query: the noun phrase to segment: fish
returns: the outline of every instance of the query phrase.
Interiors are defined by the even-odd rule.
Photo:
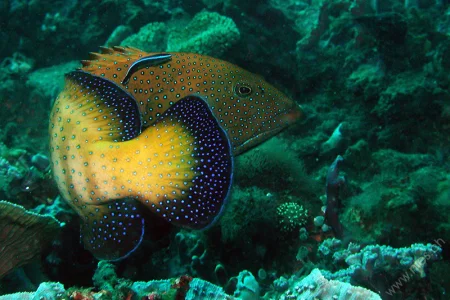
[[[81,70],[107,79],[119,85],[137,101],[139,109],[143,117],[143,125],[148,126],[157,120],[159,116],[178,101],[189,95],[196,95],[203,98],[210,108],[213,114],[230,137],[234,157],[256,146],[278,133],[289,125],[301,119],[304,114],[300,106],[282,92],[267,82],[260,76],[252,73],[226,61],[201,54],[176,52],[164,53],[148,53],[132,47],[116,47],[110,48],[102,47],[100,53],[91,53],[89,59],[81,61],[82,65]]]
[[[128,84],[132,74],[133,74],[140,69],[147,66],[155,66],[171,60],[172,55],[170,54],[155,54],[157,55],[152,55],[144,57],[132,63],[130,67],[129,67],[125,76],[121,83],[124,85]]]
[[[144,126],[143,118],[136,100],[120,85],[106,78],[81,70],[77,70],[66,74],[64,88],[55,101],[51,111],[49,124],[51,163],[54,178],[62,196],[81,218],[81,238],[85,246],[98,260],[120,260],[132,254],[142,242],[147,218],[158,216],[175,225],[185,228],[202,230],[214,224],[219,218],[228,198],[233,175],[233,160],[232,147],[226,131],[203,98],[196,95],[189,95],[182,98],[156,117],[153,123]]]

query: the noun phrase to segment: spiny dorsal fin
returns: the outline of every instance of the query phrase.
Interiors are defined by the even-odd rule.
[[[102,54],[112,54],[114,53],[114,49],[108,47],[102,46],[98,47],[100,48]]]
[[[82,66],[81,70],[99,76],[108,78],[116,82],[117,77],[117,83],[120,83],[126,75],[127,72],[132,63],[144,57],[152,54],[148,53],[135,48],[127,47],[114,47],[112,48],[100,47],[101,53],[93,52],[89,53],[88,59],[81,61]]]

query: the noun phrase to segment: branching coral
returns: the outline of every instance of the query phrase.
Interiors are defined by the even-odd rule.
[[[384,274],[385,278],[391,278],[393,282],[404,272],[409,271],[416,276],[411,276],[411,280],[425,277],[425,268],[431,263],[440,259],[442,250],[439,245],[446,243],[442,240],[436,240],[434,244],[414,244],[409,247],[401,248],[395,248],[388,246],[374,245],[370,245],[363,248],[356,244],[350,243],[346,249],[334,252],[332,249],[326,251],[328,245],[333,244],[333,240],[325,240],[321,247],[321,251],[325,256],[332,257],[334,264],[338,266],[344,264],[349,266],[334,273],[324,270],[322,271],[325,277],[329,279],[334,279],[346,282],[370,285],[377,285],[376,282],[380,274]]]

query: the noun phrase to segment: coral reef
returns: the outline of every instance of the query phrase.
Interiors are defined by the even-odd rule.
[[[260,295],[260,289],[259,284],[254,276],[249,271],[245,270],[240,272],[237,278],[236,291],[235,289],[234,295],[237,299],[248,300],[254,299],[258,299]]]
[[[322,254],[327,257],[332,257],[333,264],[341,269],[333,273],[327,270],[320,270],[326,278],[365,286],[369,288],[388,293],[399,279],[407,273],[409,282],[419,282],[427,276],[431,264],[441,259],[442,247],[446,242],[441,239],[435,241],[435,244],[414,244],[409,247],[401,248],[393,248],[389,246],[371,245],[362,248],[359,244],[350,243],[346,249],[335,251],[341,244],[339,240],[331,239],[323,242],[319,249]],[[342,265],[347,265],[346,269],[342,268]]]
[[[32,154],[23,149],[11,149],[0,143],[0,197],[4,199],[14,199],[14,203],[22,205],[27,208],[31,208],[38,204],[44,203],[51,204],[58,193],[53,183],[50,171],[50,162],[47,156],[41,153]]]
[[[1,300],[24,300],[47,299],[64,299],[65,290],[63,285],[60,283],[44,282],[39,285],[38,289],[34,292],[30,292],[18,293],[1,296],[0,297]]]
[[[242,187],[252,187],[256,186],[277,192],[279,184],[283,186],[285,190],[289,190],[291,195],[302,195],[315,193],[317,188],[317,183],[310,178],[302,160],[298,158],[296,152],[292,149],[287,141],[278,137],[274,138],[236,158],[236,183]],[[273,181],[273,176],[277,176],[277,181]]]
[[[78,288],[74,287],[66,289],[60,282],[44,282],[40,284],[36,292],[8,294],[9,295],[0,296],[0,300],[30,299],[31,300],[38,299],[71,300],[91,300],[95,299],[102,300],[132,299],[167,300],[178,300],[183,299],[187,300],[204,299],[227,299],[232,300],[233,298],[225,293],[220,287],[201,279],[183,275],[176,278],[163,280],[155,280],[146,282],[140,281],[135,282],[117,277],[114,266],[104,261],[99,264],[93,279],[95,286],[100,289],[96,291],[92,288]]]
[[[22,54],[18,52],[14,52],[12,57],[8,57],[2,60],[0,64],[0,68],[3,70],[2,74],[0,78],[2,81],[7,79],[11,77],[20,77],[26,75],[33,67],[34,63],[32,59],[26,57]]]
[[[226,51],[236,44],[240,37],[240,32],[233,20],[227,17],[221,15],[216,12],[211,12],[203,11],[195,15],[189,23],[179,22],[173,22],[168,24],[160,22],[153,22],[141,27],[138,32],[123,38],[127,29],[119,26],[108,39],[106,45],[114,46],[113,41],[118,41],[120,45],[135,47],[148,52],[169,51],[174,51],[191,52],[212,55],[219,57]],[[118,38],[119,34],[122,38]]]
[[[311,274],[304,278],[299,282],[294,284],[290,289],[281,295],[280,300],[295,299],[314,299],[318,298],[323,299],[343,299],[366,300],[381,300],[381,297],[377,294],[365,288],[353,286],[347,283],[334,280],[327,280],[318,269],[314,269]]]
[[[222,236],[225,242],[245,239],[253,234],[257,234],[259,228],[257,224],[266,224],[269,231],[276,226],[276,203],[273,199],[274,195],[267,193],[256,187],[243,189],[234,186],[228,206],[221,220],[221,226]]]
[[[29,75],[26,82],[27,87],[32,91],[33,91],[32,96],[41,98],[43,103],[49,99],[48,104],[55,99],[58,94],[62,89],[64,85],[64,74],[67,73],[80,66],[80,63],[77,61],[73,61],[46,68],[43,68],[36,70]],[[50,106],[45,108],[48,110]]]

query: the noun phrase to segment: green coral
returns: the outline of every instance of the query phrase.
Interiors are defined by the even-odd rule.
[[[226,242],[237,240],[245,239],[253,234],[256,234],[260,229],[259,225],[263,224],[268,228],[275,227],[274,218],[276,214],[276,202],[272,195],[264,193],[264,191],[256,187],[247,188],[243,189],[238,186],[234,186],[226,209],[223,216],[220,221],[221,223],[222,239]]]
[[[26,82],[26,87],[31,90],[33,95],[39,95],[46,100],[53,101],[57,96],[59,92],[63,89],[65,82],[64,74],[65,74],[79,67],[80,64],[79,61],[71,61],[66,63],[52,66],[50,67],[38,69],[29,74],[28,78]],[[47,109],[46,107],[41,110],[45,110],[46,115],[47,113]]]
[[[443,209],[449,209],[450,207],[450,202],[447,200],[450,199],[450,174],[447,174],[445,178],[445,179],[440,180],[437,184],[437,190],[438,194],[436,204]]]
[[[306,224],[308,217],[308,211],[298,204],[293,202],[287,202],[278,206],[277,210],[278,224],[282,231],[291,232],[297,229]]]
[[[269,189],[273,191],[280,190],[280,186],[284,191],[288,191],[292,194],[300,195],[309,197],[310,195],[315,193],[318,189],[317,183],[307,173],[302,160],[292,148],[292,145],[282,138],[274,137],[268,141],[236,158],[235,177],[237,184],[243,187],[255,186]],[[277,178],[277,180],[272,179]]]
[[[129,37],[132,33],[132,29],[130,26],[120,25],[111,33],[111,34],[105,43],[105,46],[110,47],[116,46],[120,44],[125,38]]]
[[[165,50],[167,41],[166,40],[167,27],[164,23],[154,22],[155,23],[150,23],[140,28],[139,32],[135,34],[131,35],[122,41],[120,45],[125,46],[129,46],[137,48],[144,51],[151,52],[159,52]]]
[[[236,25],[232,19],[213,12],[204,11],[197,14],[186,27],[173,30],[169,35],[168,40],[167,51],[195,52],[196,53],[217,56],[221,55],[238,41],[240,37],[240,33]]]

